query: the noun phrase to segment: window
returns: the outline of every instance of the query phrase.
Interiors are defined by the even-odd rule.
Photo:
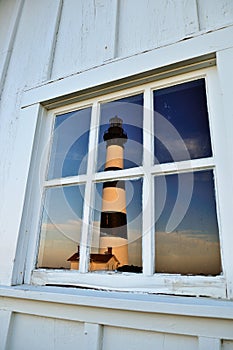
[[[210,280],[222,285],[222,269],[220,241],[221,237],[216,190],[216,159],[213,146],[211,109],[209,105],[208,86],[208,69],[193,73],[189,73],[182,76],[143,84],[139,86],[88,99],[66,107],[60,107],[47,113],[43,134],[48,138],[45,150],[40,151],[42,184],[40,188],[41,213],[38,220],[39,232],[37,241],[34,245],[36,259],[33,268],[32,280],[36,283],[44,279],[49,284],[70,284],[94,286],[126,290],[147,290],[155,292],[162,292],[156,287],[162,284],[166,293],[171,290],[175,278],[190,286],[195,279],[204,290]],[[195,287],[194,291],[186,290],[187,294],[196,294]]]

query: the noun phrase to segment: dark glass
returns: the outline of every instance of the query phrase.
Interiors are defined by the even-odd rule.
[[[161,190],[162,183],[160,177],[155,177],[155,210],[161,214],[156,214],[157,218],[155,226],[156,256],[155,266],[156,272],[186,274],[201,275],[217,275],[221,273],[221,261],[220,254],[219,235],[216,211],[213,171],[200,171],[193,174],[188,173],[176,175],[169,175],[165,177],[164,189]],[[165,200],[161,206],[160,198],[156,193],[158,188],[166,194]],[[193,188],[189,186],[193,180]],[[189,195],[190,192],[190,198],[184,198]],[[179,195],[179,200],[176,199]],[[183,202],[185,204],[182,208]]]
[[[90,263],[90,271],[100,270],[108,270],[122,272],[132,272],[137,273],[142,272],[142,179],[137,180],[117,181],[112,181],[96,184],[92,241]]]
[[[56,116],[53,137],[49,168],[48,175],[48,179],[70,176],[74,176],[79,174],[83,174],[86,172],[89,135],[91,112],[91,108],[88,108],[80,110]]]
[[[79,186],[70,186],[50,188],[46,190],[44,202],[41,229],[40,244],[37,267],[40,268],[63,268],[67,269],[72,268],[71,263],[68,259],[77,252],[81,237],[82,215],[83,207],[84,185]],[[77,265],[77,261],[73,261],[73,265]]]
[[[106,103],[101,104],[100,117],[99,143],[98,150],[98,155],[97,170],[102,172],[105,168],[106,156],[106,148],[107,144],[104,138],[104,134],[108,132],[108,130],[111,125],[110,119],[114,117],[119,117],[122,121],[122,126],[123,131],[126,135],[125,143],[123,144],[124,152],[123,164],[122,168],[126,169],[138,166],[142,164],[142,147],[143,133],[142,129],[143,125],[143,94],[138,95],[129,97]],[[119,137],[115,136],[117,138]]]
[[[209,126],[205,84],[204,78],[199,80],[193,81],[154,91],[154,124],[155,146],[155,163],[163,163],[208,157],[212,156]]]

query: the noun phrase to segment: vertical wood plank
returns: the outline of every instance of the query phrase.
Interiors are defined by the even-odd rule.
[[[11,311],[4,310],[0,310],[0,348],[1,350],[5,350],[6,348],[7,340],[10,324],[12,313]]]
[[[220,208],[221,220],[221,227],[224,234],[222,237],[222,253],[227,283],[227,293],[229,298],[233,298],[233,280],[232,257],[233,235],[231,234],[232,220],[233,196],[232,180],[233,176],[233,161],[232,163],[233,155],[233,101],[232,97],[233,83],[233,72],[232,68],[233,52],[233,48],[232,48],[217,52],[217,67],[219,78],[218,85],[220,82],[220,88],[221,94],[218,98],[219,101],[222,96],[222,104],[217,117],[216,118],[216,122],[218,122],[218,128],[216,132],[216,138],[218,138],[219,149],[222,148],[227,149],[227,152],[222,151],[218,158],[218,163],[216,164],[216,168],[218,184],[218,190],[219,200],[221,204]],[[222,132],[220,134],[219,131],[221,127]],[[215,146],[216,153],[218,150]]]
[[[175,1],[163,0],[151,1],[147,1],[145,7],[145,1],[123,0],[120,1],[119,20],[119,31],[118,56],[128,56],[134,53],[152,49],[175,42],[182,39],[186,36],[198,30],[198,21],[195,0]]]
[[[116,54],[117,45],[118,27],[118,10],[119,4],[118,0],[110,0],[107,2],[105,2],[106,8],[105,19],[106,17],[106,29],[107,27],[106,33],[104,51],[104,61],[110,60],[114,58],[115,58]]]
[[[11,90],[17,87],[22,89],[25,85],[30,86],[47,79],[53,57],[54,46],[56,42],[57,32],[59,21],[59,16],[61,9],[62,0],[51,2],[46,1],[48,0],[34,1],[32,6],[31,0],[21,0],[23,3],[23,8],[17,25],[16,17],[15,22],[15,39],[12,43],[12,50],[8,70],[8,76],[7,83],[11,85]],[[15,78],[13,82],[11,81],[12,77]]]
[[[214,0],[197,0],[198,9],[200,22],[200,29],[203,30],[207,30],[215,28],[217,29],[218,28],[229,25],[233,23],[233,4],[232,0],[220,0],[222,1]]]
[[[53,27],[53,32],[52,36],[50,53],[48,57],[48,61],[47,65],[48,65],[46,77],[44,78],[51,79],[53,66],[55,54],[57,39],[60,26],[62,12],[63,6],[63,0],[59,0],[57,3],[57,8],[56,6],[54,15],[55,21],[55,23]]]
[[[71,0],[64,1],[54,56],[54,60],[52,78],[54,79],[81,71],[91,67],[99,65],[115,57],[116,53],[116,49],[118,20],[118,0],[88,0],[82,1]]]
[[[98,324],[86,323],[85,322],[84,331],[84,349],[87,350],[101,350],[102,346],[102,326]]]
[[[200,28],[199,29],[199,24],[198,11],[197,4],[196,0],[184,0],[183,3],[183,8],[184,26],[184,30],[186,35],[189,35],[198,32]]]
[[[18,26],[22,11],[24,0],[15,1],[17,0],[12,0],[10,1],[2,1],[0,4],[0,101],[1,99],[1,94],[3,89],[8,67],[10,60],[13,47]]]
[[[201,337],[199,337],[198,340],[198,350],[221,350],[221,340],[217,338]]]

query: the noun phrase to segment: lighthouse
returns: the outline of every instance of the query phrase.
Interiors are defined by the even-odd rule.
[[[125,182],[121,180],[117,180],[115,181],[108,181],[103,184],[102,199],[102,206],[100,226],[100,253],[104,253],[108,247],[111,247],[113,253],[118,260],[121,266],[128,265],[128,247],[127,224],[126,201]],[[110,125],[108,129],[104,134],[103,138],[106,143],[106,154],[105,171],[116,170],[120,170],[124,168],[124,145],[127,141],[127,135],[122,126],[122,119],[116,116],[110,119]]]

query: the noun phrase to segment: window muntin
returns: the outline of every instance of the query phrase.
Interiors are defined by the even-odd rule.
[[[98,135],[99,131],[96,125],[99,125],[101,106],[104,102],[105,98],[95,99],[93,102],[90,138],[90,148],[92,155],[88,155],[89,159],[87,169],[87,173],[81,178],[75,176],[63,181],[66,183],[86,183],[87,189],[84,202],[84,223],[89,225],[91,217],[93,221],[94,189],[90,190],[90,183],[95,184],[97,182],[113,181],[122,179],[127,180],[132,180],[141,177],[143,182],[142,200],[143,204],[142,217],[143,230],[142,231],[142,247],[143,273],[147,276],[152,275],[156,270],[154,263],[155,245],[153,244],[155,235],[153,216],[155,202],[151,198],[153,199],[154,175],[169,174],[176,174],[178,168],[179,172],[206,169],[215,169],[214,157],[205,157],[198,159],[192,159],[188,162],[176,161],[167,165],[164,163],[154,165],[153,155],[154,151],[153,133],[147,130],[153,130],[153,120],[154,116],[153,111],[153,92],[160,89],[159,84],[153,84],[148,84],[138,90],[133,88],[129,93],[129,96],[136,95],[144,89],[144,95],[143,124],[145,128],[143,132],[143,161],[141,166],[124,169],[119,172],[109,172],[99,171],[96,164],[98,144],[99,139]],[[81,272],[87,272],[89,267],[86,261],[89,261],[88,254],[91,243],[91,229],[85,230],[81,238],[83,249],[80,256],[81,266]],[[119,100],[121,93],[117,93],[114,98],[114,93],[105,97],[108,104],[110,99],[111,101]],[[88,284],[92,283],[92,274],[86,274],[87,278]],[[198,78],[194,79],[191,76],[191,81],[200,79],[200,75],[197,74]],[[82,259],[83,254],[87,254],[87,258]],[[52,185],[57,185],[55,180]]]

